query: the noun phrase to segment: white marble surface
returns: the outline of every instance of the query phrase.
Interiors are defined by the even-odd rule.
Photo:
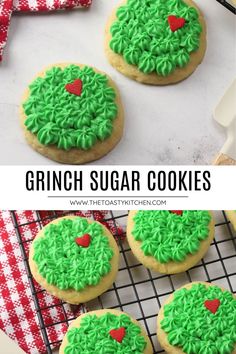
[[[214,0],[196,0],[204,12],[208,26],[208,49],[204,62],[190,78],[176,86],[158,87],[150,87],[141,85],[124,77],[109,65],[104,54],[103,45],[103,36],[105,23],[113,7],[121,1],[95,0],[89,11],[73,10],[75,11],[40,15],[35,14],[14,16],[12,20],[8,44],[5,52],[4,61],[0,66],[0,136],[1,164],[52,164],[52,162],[33,151],[25,142],[19,124],[18,109],[22,94],[25,88],[38,71],[51,63],[62,62],[76,62],[87,63],[107,72],[115,80],[119,87],[124,101],[126,122],[124,136],[119,145],[107,156],[96,162],[96,164],[199,164],[210,163],[213,157],[223,144],[225,138],[224,133],[212,120],[212,111],[227,87],[232,81],[236,71],[235,30],[235,17]]]

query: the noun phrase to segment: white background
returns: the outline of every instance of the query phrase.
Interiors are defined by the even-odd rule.
[[[96,162],[96,164],[196,164],[211,163],[214,156],[220,149],[225,139],[224,132],[212,121],[212,111],[235,75],[236,54],[235,49],[235,16],[214,0],[196,0],[205,15],[208,27],[208,47],[207,54],[203,63],[191,77],[185,81],[174,86],[160,87],[152,87],[144,86],[124,77],[109,65],[105,56],[103,46],[105,24],[113,7],[118,4],[121,0],[94,0],[92,7],[89,11],[77,10],[66,12],[47,14],[14,15],[12,19],[8,42],[6,48],[3,62],[0,66],[0,144],[1,155],[0,164],[51,164],[52,162],[36,153],[26,144],[19,124],[18,109],[22,94],[28,84],[37,73],[50,64],[61,62],[74,62],[87,63],[107,72],[117,83],[121,91],[126,113],[126,121],[124,137],[116,149],[107,156]]]

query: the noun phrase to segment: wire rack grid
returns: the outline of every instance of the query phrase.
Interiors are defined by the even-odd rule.
[[[156,317],[162,304],[171,293],[181,286],[189,282],[196,281],[204,281],[213,282],[228,289],[233,293],[236,293],[236,235],[224,212],[217,212],[217,222],[215,226],[215,238],[210,247],[207,254],[201,262],[186,272],[176,275],[164,275],[153,272],[145,268],[136,260],[131,251],[125,238],[125,229],[128,212],[116,212],[110,211],[103,222],[112,222],[114,226],[114,237],[116,237],[120,250],[120,266],[117,278],[111,289],[96,299],[82,306],[83,311],[105,308],[116,309],[127,312],[138,320],[144,327],[152,343],[154,354],[160,353],[164,352],[158,344],[156,336]],[[21,230],[25,224],[18,224],[17,212],[12,211],[11,214],[21,250],[23,256],[31,290],[43,338],[46,348],[48,354],[52,354],[54,348],[60,345],[60,342],[50,342],[48,333],[49,329],[60,324],[66,324],[67,327],[76,316],[68,316],[65,307],[69,305],[62,301],[56,306],[60,306],[65,318],[59,322],[45,323],[42,313],[44,309],[40,305],[39,297],[45,290],[37,287],[32,277],[28,261],[28,249],[32,239],[24,239]],[[37,224],[41,228],[44,223],[63,215],[67,215],[69,213],[60,213],[53,211],[46,217],[42,217],[39,211],[35,213],[36,218],[26,224]],[[124,234],[120,233],[120,225],[124,227]]]
[[[230,0],[215,0],[217,1],[221,4],[226,8],[232,12],[232,13],[236,14],[236,8]]]

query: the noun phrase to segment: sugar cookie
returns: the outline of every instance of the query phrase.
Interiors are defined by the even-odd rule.
[[[126,0],[114,11],[109,20],[106,28],[105,41],[105,48],[108,59],[112,66],[125,75],[137,81],[148,84],[159,85],[164,85],[178,82],[186,78],[194,72],[198,65],[202,62],[206,49],[206,25],[203,15],[195,3],[191,0]]]
[[[210,212],[206,211],[183,211],[179,210],[169,211],[158,210],[152,211],[131,211],[128,217],[127,236],[131,249],[136,257],[144,266],[160,273],[169,274],[179,273],[185,271],[195,265],[206,253],[214,237],[214,221]]]
[[[81,164],[101,158],[116,146],[122,136],[124,115],[120,96],[117,88],[113,81],[105,74],[91,67],[78,64],[58,64],[50,67],[43,71],[38,76],[29,86],[24,96],[20,111],[21,123],[23,127],[27,142],[38,152],[51,159],[62,163],[75,164]]]
[[[89,312],[78,317],[70,326],[67,333],[64,338],[58,354],[87,353],[106,354],[110,353],[123,354],[133,353],[138,354],[153,354],[152,344],[139,323],[127,314],[116,310],[105,309]]]
[[[235,231],[236,231],[236,210],[229,210],[224,212],[226,213],[226,214],[229,220],[232,224]]]
[[[236,296],[227,290],[225,290],[213,284],[201,282],[197,282],[188,284],[173,293],[167,300],[162,307],[158,315],[158,323],[157,328],[158,341],[166,352],[172,354],[199,354],[203,353],[216,354],[225,354],[236,353],[236,323],[235,319],[236,309]]]
[[[119,252],[116,242],[111,234],[106,227],[99,223],[85,218],[73,216],[67,216],[53,221],[44,227],[38,234],[31,245],[29,259],[31,271],[37,282],[51,294],[69,303],[74,304],[83,303],[95,298],[107,290],[112,284],[116,276],[118,270]]]

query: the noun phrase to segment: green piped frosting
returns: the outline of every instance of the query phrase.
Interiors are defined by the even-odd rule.
[[[169,211],[159,211],[138,211],[134,217],[134,227],[132,233],[135,240],[141,242],[141,248],[145,255],[146,256],[153,256],[159,263],[167,263],[171,261],[182,262],[188,255],[196,253],[200,247],[201,241],[206,239],[209,235],[209,224],[211,220],[211,214],[207,211],[183,211],[182,216],[178,215]]]
[[[50,224],[45,227],[43,236],[35,240],[34,245],[34,254],[33,258],[42,277],[46,279],[48,283],[57,287],[62,290],[73,289],[77,291],[81,291],[88,286],[94,286],[98,284],[106,274],[110,273],[111,267],[111,260],[114,253],[109,243],[108,237],[105,235],[103,227],[99,224],[95,222],[90,223],[84,218],[78,217],[75,219],[63,219],[54,224]],[[89,234],[91,238],[90,246],[86,248],[77,245],[75,239],[85,234]]]
[[[68,343],[64,349],[65,354],[89,354],[93,353],[100,354],[143,354],[147,344],[141,332],[140,327],[132,322],[128,315],[123,314],[119,316],[109,313],[107,313],[101,316],[89,315],[89,314],[82,318],[79,328],[73,328],[68,331],[67,336]],[[113,329],[119,329],[120,327],[124,327],[126,332],[125,336],[122,342],[120,343],[113,339],[108,332]]]
[[[174,293],[174,300],[170,303],[164,306],[164,318],[161,322],[161,328],[167,333],[169,343],[174,346],[179,347],[187,354],[228,354],[233,353],[236,345],[236,301],[232,294],[228,291],[222,291],[219,287],[215,286],[206,287],[204,284],[195,284],[189,289],[182,288]],[[204,306],[204,302],[208,300],[214,300],[216,299],[220,300],[220,305],[215,315]]]
[[[117,19],[112,25],[110,30],[112,37],[110,44],[110,48],[116,53],[122,55],[125,61],[129,64],[137,66],[139,70],[145,74],[149,74],[155,72],[161,76],[167,76],[174,72],[175,68],[183,68],[190,62],[190,54],[198,50],[200,45],[200,36],[202,31],[202,27],[199,21],[199,15],[196,9],[188,5],[183,0],[128,0],[126,5],[119,7],[116,14]],[[184,27],[172,32],[169,26],[168,18],[171,14],[186,19]]]
[[[75,65],[69,65],[65,68],[53,67],[46,72],[44,77],[39,77],[34,80],[29,87],[30,94],[23,106],[26,117],[25,125],[29,131],[37,135],[38,141],[44,145],[56,145],[59,149],[68,150],[75,148],[86,150],[91,149],[97,141],[102,141],[108,138],[112,134],[113,128],[113,121],[117,117],[118,109],[116,102],[115,103],[116,95],[115,90],[109,85],[107,76],[96,72],[91,68],[86,66],[81,68]],[[81,79],[83,83],[81,97],[67,92],[65,85],[73,82],[77,79]]]

